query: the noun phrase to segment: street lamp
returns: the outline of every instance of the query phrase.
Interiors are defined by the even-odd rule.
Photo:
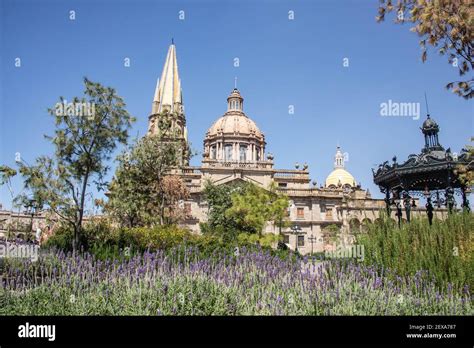
[[[313,250],[313,246],[314,244],[317,240],[318,239],[314,236],[310,236],[308,239],[311,244],[311,253],[312,255],[314,251]]]
[[[291,227],[291,234],[295,235],[296,242],[295,243],[295,252],[298,252],[298,236],[301,235],[305,234],[307,232],[302,231],[301,227],[297,225],[295,225]]]
[[[35,232],[33,230],[33,222],[34,216],[38,213],[38,209],[39,207],[36,200],[33,197],[32,199],[28,199],[28,203],[24,206],[27,210],[27,214],[30,214],[31,216],[30,228],[31,232]]]

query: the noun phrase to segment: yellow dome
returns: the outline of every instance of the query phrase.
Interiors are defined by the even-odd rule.
[[[342,168],[335,168],[329,175],[326,179],[325,185],[328,187],[332,186],[337,187],[346,185],[350,185],[351,187],[355,186],[355,179],[349,172]]]

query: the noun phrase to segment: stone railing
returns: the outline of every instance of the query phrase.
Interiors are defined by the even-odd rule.
[[[342,197],[342,193],[337,191],[323,191],[317,188],[301,189],[285,188],[279,187],[276,189],[280,192],[285,194],[289,196],[310,196],[331,197]]]
[[[204,167],[213,167],[236,168],[247,168],[268,169],[272,169],[273,165],[273,161],[244,161],[246,162],[234,161],[211,160],[207,159],[202,161]]]
[[[199,167],[183,167],[182,170],[183,174],[201,174],[201,172]]]
[[[286,179],[294,179],[292,178],[301,179],[309,179],[309,173],[308,171],[298,170],[279,170],[274,173],[274,178],[279,179],[279,178]]]

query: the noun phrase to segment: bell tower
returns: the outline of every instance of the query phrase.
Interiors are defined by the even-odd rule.
[[[155,92],[152,105],[152,110],[149,118],[148,131],[147,135],[157,135],[163,138],[163,141],[174,141],[182,143],[183,147],[183,159],[182,164],[188,165],[187,144],[187,131],[182,94],[181,83],[179,76],[176,52],[176,47],[173,41],[169,47],[165,62],[161,76],[157,81]]]

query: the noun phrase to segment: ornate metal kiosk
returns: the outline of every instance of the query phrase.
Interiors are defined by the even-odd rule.
[[[425,197],[427,215],[431,226],[434,208],[445,206],[450,214],[456,207],[456,201],[454,195],[462,196],[461,208],[469,211],[469,203],[467,196],[471,190],[459,180],[456,169],[460,166],[467,166],[467,170],[472,170],[474,166],[473,161],[468,159],[468,152],[463,148],[460,154],[451,152],[449,147],[446,151],[440,144],[438,139],[439,125],[428,115],[421,128],[425,141],[425,145],[420,154],[411,154],[405,162],[401,164],[397,163],[397,158],[393,157],[391,166],[387,161],[379,165],[377,170],[372,169],[375,183],[385,195],[386,209],[390,216],[391,206],[396,207],[399,226],[402,218],[402,212],[404,208],[407,222],[409,222],[411,208],[415,206],[414,196]]]

